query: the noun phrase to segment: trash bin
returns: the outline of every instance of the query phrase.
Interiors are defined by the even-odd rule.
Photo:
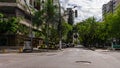
[[[32,52],[32,50],[31,41],[24,41],[23,52]]]

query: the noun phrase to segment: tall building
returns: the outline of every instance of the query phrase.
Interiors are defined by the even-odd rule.
[[[114,12],[119,4],[120,4],[120,0],[110,0],[108,3],[103,5],[102,8],[102,15],[104,20],[105,15],[108,13],[114,13]]]
[[[116,10],[118,8],[116,7],[120,5],[120,0],[114,0],[115,2],[114,6],[115,6],[114,10]]]
[[[67,8],[68,13],[67,11],[68,15],[68,23],[71,25],[75,24],[74,23],[74,10],[73,12],[72,8]]]

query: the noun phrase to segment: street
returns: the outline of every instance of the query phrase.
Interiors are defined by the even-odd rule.
[[[120,0],[0,0],[0,68],[120,68]]]
[[[33,53],[12,53],[4,54],[0,54],[0,68],[120,68],[120,53],[116,51],[112,51],[98,50],[95,51],[89,50],[85,48],[66,48],[68,49],[64,49],[61,51],[53,52],[49,52]]]

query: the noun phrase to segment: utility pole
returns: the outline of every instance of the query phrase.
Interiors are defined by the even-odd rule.
[[[61,18],[61,7],[60,0],[58,1],[59,7],[59,26],[58,24],[59,28],[58,26],[59,30],[59,48],[61,51],[62,47],[62,34],[60,33],[62,33],[61,29],[62,30],[61,24],[62,25],[61,21],[62,23]]]
[[[31,52],[33,50],[32,41],[33,41],[33,37],[32,28],[32,23],[33,25],[32,20],[33,22],[32,17],[32,13],[30,9],[28,4],[27,4],[26,0],[24,0],[25,4],[27,7],[29,11],[31,17],[31,21],[30,30],[30,40]]]

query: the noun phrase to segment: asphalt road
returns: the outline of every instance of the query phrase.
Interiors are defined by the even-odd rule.
[[[13,53],[7,54],[0,54],[0,68],[120,68],[120,53],[118,52],[112,52],[99,50],[95,51],[88,50],[83,48],[66,48],[68,49],[63,49],[63,51],[51,52],[35,53],[23,53],[19,54],[15,53],[11,54]]]

